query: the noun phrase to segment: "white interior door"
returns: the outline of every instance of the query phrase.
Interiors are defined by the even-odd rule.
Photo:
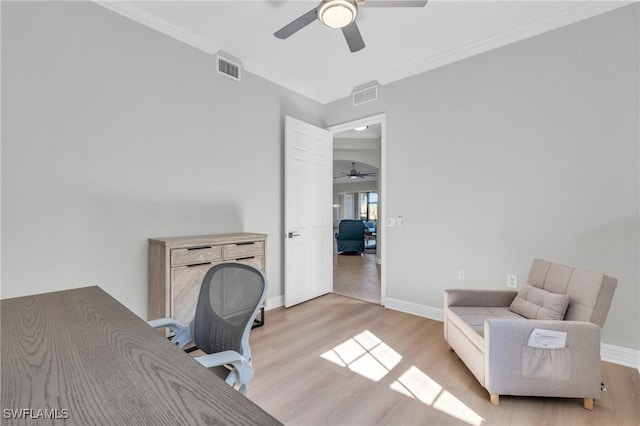
[[[285,268],[284,305],[288,307],[333,291],[332,243],[333,234],[332,213],[332,167],[333,145],[332,134],[328,131],[287,116],[285,120]]]

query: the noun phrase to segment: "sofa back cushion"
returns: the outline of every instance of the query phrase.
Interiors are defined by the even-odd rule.
[[[569,297],[565,294],[559,294],[548,291],[544,289],[532,286],[528,284],[524,284],[509,307],[509,310],[522,316],[529,319],[552,320],[563,320],[569,303]]]
[[[574,321],[589,321],[602,327],[605,321],[617,283],[617,279],[602,274],[558,264],[539,259],[534,259],[527,281],[529,285],[555,293],[566,294],[569,298],[569,304],[564,319]]]

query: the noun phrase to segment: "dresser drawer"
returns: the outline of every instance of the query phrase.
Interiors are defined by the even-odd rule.
[[[264,264],[264,256],[254,256],[256,257],[239,258],[241,259],[233,260],[228,261],[231,262],[235,262],[244,264],[252,266],[259,270],[263,272],[265,271]]]
[[[247,257],[256,256],[264,256],[264,242],[260,241],[259,242],[255,242],[243,244],[244,243],[236,244],[228,244],[224,245],[224,260],[230,260]]]
[[[203,247],[179,249],[175,249],[171,250],[171,266],[173,267],[196,264],[222,261],[222,246],[206,246],[208,247]]]
[[[217,264],[225,262],[238,262],[250,265],[266,273],[266,234],[241,232],[243,233],[233,233],[154,238],[149,239],[148,278],[149,282],[148,297],[148,317],[152,319],[171,317],[185,324],[193,319],[203,278],[209,269]],[[171,334],[166,327],[159,331],[165,336]],[[259,325],[265,324],[263,311]]]

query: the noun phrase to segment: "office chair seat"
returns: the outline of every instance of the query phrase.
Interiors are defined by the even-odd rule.
[[[192,342],[201,350],[207,354],[194,359],[220,376],[242,393],[246,395],[248,384],[253,376],[253,368],[251,364],[251,350],[249,344],[249,334],[253,323],[265,299],[267,290],[267,280],[262,272],[251,266],[238,263],[224,263],[213,266],[206,274],[201,285],[194,319],[187,326],[169,318],[148,321],[153,328],[167,327],[174,332],[172,342],[182,348]]]

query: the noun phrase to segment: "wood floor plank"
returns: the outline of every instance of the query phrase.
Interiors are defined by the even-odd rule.
[[[580,399],[512,397],[502,395],[498,407],[489,404],[489,395],[444,341],[441,322],[390,310],[377,305],[334,294],[329,294],[289,309],[279,308],[269,311],[269,321],[265,326],[253,330],[251,338],[255,376],[249,387],[249,398],[286,425],[470,425],[640,425],[640,376],[637,370],[602,362],[603,376],[607,389],[592,411],[585,410]],[[376,349],[360,349],[351,341],[365,341],[364,336],[374,337],[384,344]],[[341,353],[342,365],[330,360],[328,354]],[[401,357],[398,363],[389,363],[391,350]],[[372,371],[378,371],[379,376],[367,377]],[[350,355],[346,348],[355,351]]]

